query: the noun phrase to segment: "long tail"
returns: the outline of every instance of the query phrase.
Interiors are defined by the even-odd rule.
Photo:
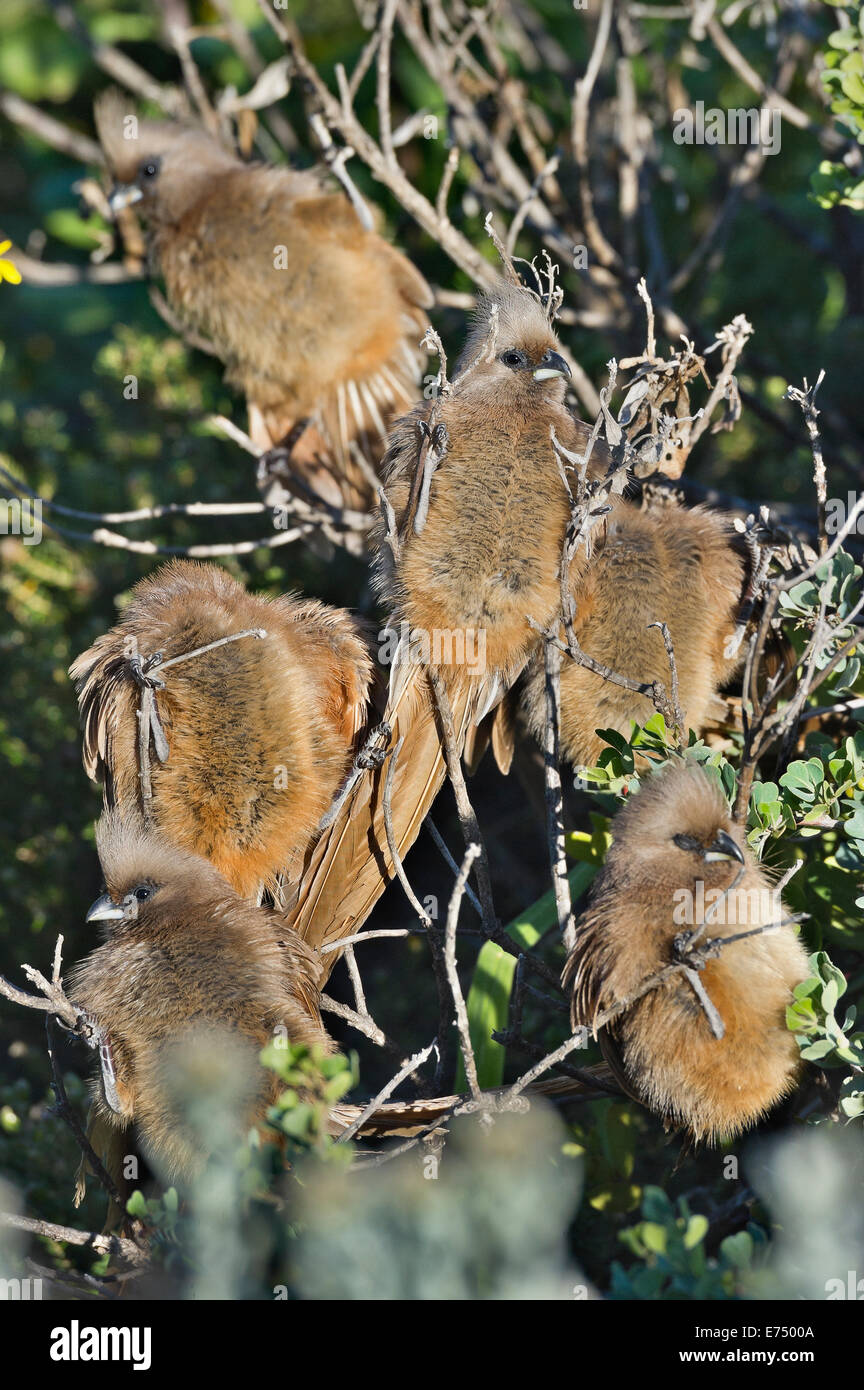
[[[468,1099],[467,1093],[422,1100],[384,1103],[358,1131],[358,1138],[408,1137],[416,1135],[437,1121],[445,1123],[453,1111]],[[529,1097],[541,1097],[551,1102],[565,1103],[569,1100],[596,1094],[591,1080],[596,1081],[596,1093],[598,1097],[610,1094],[615,1087],[616,1077],[607,1065],[602,1063],[583,1068],[585,1080],[581,1081],[567,1077],[558,1077],[529,1084],[524,1093]],[[364,1111],[362,1106],[341,1103],[331,1108],[329,1116],[332,1134],[338,1135],[358,1119]],[[485,1093],[493,1102],[506,1094],[509,1088],[504,1086]]]
[[[319,952],[360,930],[396,871],[387,841],[384,796],[388,763],[365,769],[315,846],[300,884],[297,900],[287,915],[290,923],[314,950]],[[401,860],[410,850],[444,780],[446,765],[433,698],[425,668],[415,664],[384,712],[384,721],[391,730],[389,745],[391,751],[402,738],[390,799],[395,843]],[[457,746],[461,750],[478,694],[469,680],[448,684]],[[341,952],[332,949],[322,954],[319,984],[323,986]]]
[[[107,1121],[95,1103],[91,1103],[87,1119],[87,1137],[93,1149],[124,1199],[131,1195],[134,1184],[129,1181],[125,1174],[125,1165],[130,1149],[134,1149],[134,1140],[131,1127],[124,1127]],[[127,1219],[125,1209],[109,1197],[103,1232],[107,1234],[121,1232]],[[74,1198],[74,1206],[79,1206],[85,1197],[87,1180],[93,1174],[86,1158],[82,1157],[77,1168]]]

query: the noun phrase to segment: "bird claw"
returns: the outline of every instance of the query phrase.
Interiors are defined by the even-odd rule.
[[[142,665],[142,670],[145,675],[149,675],[154,670],[161,665],[164,659],[164,652],[158,651],[144,658]]]
[[[679,934],[674,938],[673,947],[673,952],[676,962],[692,969],[700,971],[704,969],[709,960],[717,958],[721,950],[720,944],[712,939],[698,945],[691,945],[698,933],[694,931],[687,931]]]
[[[162,662],[164,658],[163,653],[157,652],[148,657],[143,659],[137,654],[130,655],[127,659],[130,672],[138,687],[156,690],[165,689],[165,681],[153,673]]]
[[[433,429],[431,433],[431,443],[432,447],[438,456],[438,462],[445,455],[449,446],[449,434],[446,426],[444,422],[439,422]]]
[[[104,1030],[94,1015],[86,1010],[79,1010],[77,1014],[77,1022],[79,1027],[83,1027],[86,1031],[79,1034],[89,1047],[95,1049],[101,1046],[104,1036]]]
[[[383,720],[372,732],[356,758],[356,765],[365,770],[370,770],[380,768],[386,759],[392,734],[392,727]]]
[[[257,460],[256,479],[258,487],[262,488],[274,478],[284,481],[286,473],[291,476],[291,462],[293,451],[302,436],[310,425],[310,417],[304,417],[297,421],[283,438],[275,445],[261,454]]]

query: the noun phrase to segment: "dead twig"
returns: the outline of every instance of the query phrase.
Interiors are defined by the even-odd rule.
[[[472,1098],[478,1105],[482,1106],[482,1097],[478,1083],[476,1064],[471,1040],[466,1007],[458,977],[455,944],[459,912],[466,882],[472,866],[481,854],[480,844],[468,844],[451,896],[447,914],[444,956],[448,981],[456,1013],[456,1020],[466,1077]]]
[[[546,721],[544,752],[547,822],[547,837],[559,927],[568,956],[575,944],[576,935],[567,866],[563,817],[563,797],[560,773],[560,675],[561,649],[547,638],[544,642]]]

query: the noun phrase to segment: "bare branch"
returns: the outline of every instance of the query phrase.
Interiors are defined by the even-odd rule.
[[[445,939],[445,959],[447,976],[456,1012],[456,1021],[465,1070],[471,1096],[478,1104],[482,1105],[482,1098],[478,1083],[476,1065],[470,1034],[466,1007],[458,977],[455,944],[459,912],[466,882],[472,866],[481,854],[480,844],[468,844],[451,896],[447,915]]]
[[[96,1254],[116,1256],[126,1260],[133,1266],[144,1267],[149,1264],[149,1256],[135,1241],[111,1235],[98,1234],[6,1212],[0,1212],[0,1225],[78,1247],[90,1247]]]
[[[547,639],[544,643],[545,667],[546,727],[544,745],[548,848],[560,931],[568,956],[575,946],[576,936],[566,858],[563,819],[563,798],[560,771],[559,723],[560,719],[560,675],[561,655],[559,647]]]
[[[84,163],[102,165],[103,157],[100,145],[88,137],[68,127],[11,91],[0,91],[0,111],[13,123],[37,137],[54,149]]]
[[[416,1072],[437,1048],[437,1040],[433,1040],[431,1044],[407,1059],[399,1070],[368,1104],[355,1121],[338,1136],[337,1143],[349,1142],[368,1122],[388,1098],[406,1078]]]
[[[621,257],[604,235],[596,216],[590,174],[588,128],[591,97],[609,39],[613,9],[613,0],[602,0],[593,48],[585,74],[575,85],[572,107],[571,139],[579,176],[579,187],[582,221],[590,249],[601,265],[619,271],[623,269]]]
[[[815,406],[815,397],[825,377],[825,373],[822,369],[814,386],[809,387],[805,377],[803,389],[787,386],[786,397],[799,405],[802,411],[811,443],[814,466],[814,480],[817,498],[817,520],[819,553],[824,557],[828,544],[826,529],[827,483],[826,472],[817,420],[819,413]]]

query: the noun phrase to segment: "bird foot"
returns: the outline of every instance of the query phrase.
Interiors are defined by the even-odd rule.
[[[673,947],[673,954],[676,962],[695,970],[703,970],[709,960],[717,958],[721,951],[721,945],[715,939],[709,939],[696,946],[695,939],[700,934],[700,929],[680,933],[674,938]]]
[[[259,488],[264,488],[274,477],[284,481],[286,477],[296,482],[291,465],[291,457],[294,449],[310,424],[310,419],[305,417],[295,423],[288,433],[275,445],[261,454],[257,464],[257,483]]]
[[[363,747],[356,756],[355,762],[357,766],[365,770],[376,769],[383,765],[388,752],[392,733],[391,726],[383,720],[370,734]]]
[[[83,1025],[86,1031],[79,1034],[89,1047],[95,1049],[100,1047],[105,1035],[105,1031],[94,1015],[86,1010],[79,1010],[77,1016],[79,1026]]]
[[[148,688],[156,690],[165,688],[165,680],[152,673],[161,665],[165,655],[161,652],[156,652],[142,659],[138,654],[132,654],[127,658],[129,669],[136,683],[142,688]]]

